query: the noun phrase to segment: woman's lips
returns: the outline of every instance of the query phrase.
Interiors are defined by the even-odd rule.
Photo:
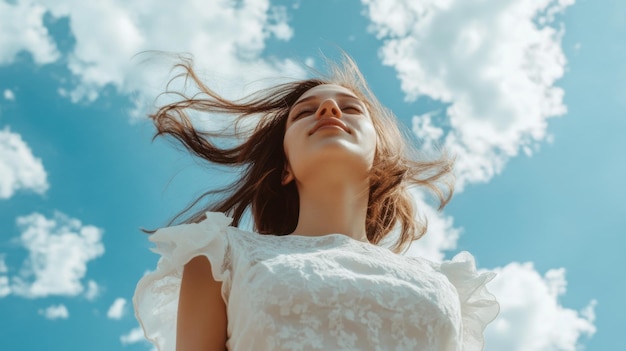
[[[310,132],[309,135],[311,135],[321,128],[326,127],[338,127],[345,131],[346,133],[350,133],[346,125],[340,119],[336,118],[321,118],[315,125]]]

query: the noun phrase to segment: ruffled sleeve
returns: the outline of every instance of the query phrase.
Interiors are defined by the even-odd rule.
[[[232,220],[221,213],[206,212],[206,219],[199,223],[185,224],[159,229],[148,238],[157,245],[151,250],[161,256],[157,264],[156,270],[147,274],[138,282],[133,299],[135,314],[144,332],[145,337],[155,345],[159,351],[175,350],[175,335],[179,293],[184,265],[196,256],[205,255],[211,263],[212,273],[215,280],[222,281],[222,296],[227,302],[230,278],[230,249],[226,229]]]
[[[448,279],[456,289],[458,293],[460,302],[462,319],[462,351],[481,351],[484,347],[484,340],[483,333],[486,326],[495,319],[499,312],[499,305],[494,296],[486,289],[486,284],[496,276],[493,272],[477,273],[474,258],[469,252],[461,252],[455,256],[452,260],[441,263],[440,270]]]

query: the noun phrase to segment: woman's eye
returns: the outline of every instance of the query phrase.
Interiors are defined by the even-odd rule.
[[[352,113],[360,113],[362,112],[361,109],[355,106],[347,106],[342,109],[342,111]]]
[[[306,110],[301,110],[294,115],[293,120],[297,119],[308,114],[312,114],[313,112],[314,111]]]

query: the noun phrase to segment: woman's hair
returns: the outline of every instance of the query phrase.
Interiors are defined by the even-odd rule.
[[[169,135],[181,142],[184,147],[203,160],[240,169],[240,177],[226,187],[204,193],[175,217],[170,224],[186,213],[185,223],[202,221],[205,211],[223,212],[233,217],[233,226],[238,226],[246,210],[251,209],[255,231],[261,234],[287,235],[295,230],[299,215],[299,195],[294,181],[282,186],[281,182],[286,160],[283,144],[287,118],[291,107],[307,90],[322,84],[336,84],[352,90],[366,105],[378,136],[375,155],[371,172],[366,224],[366,234],[371,243],[378,244],[397,227],[399,234],[391,248],[396,252],[403,251],[412,241],[420,238],[426,231],[427,221],[418,216],[414,207],[414,200],[408,190],[410,186],[422,186],[432,191],[439,200],[439,209],[443,208],[451,198],[453,190],[452,160],[444,153],[436,160],[419,160],[408,138],[408,132],[401,132],[396,118],[391,111],[381,105],[371,91],[354,61],[345,53],[340,63],[328,62],[330,74],[324,75],[317,73],[318,77],[281,84],[258,91],[239,100],[226,99],[206,86],[197,76],[190,59],[184,59],[174,67],[184,70],[182,76],[196,85],[200,92],[191,97],[179,92],[175,93],[180,99],[164,106],[151,116],[157,128],[156,136]],[[233,115],[233,132],[227,136],[242,141],[234,146],[217,146],[216,141],[226,135],[221,132],[202,131],[193,126],[188,111]],[[223,194],[222,199],[189,214],[193,208],[207,195]],[[237,127],[246,118],[259,118],[255,129],[243,135]]]

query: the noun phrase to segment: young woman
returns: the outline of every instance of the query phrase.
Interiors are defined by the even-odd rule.
[[[465,252],[442,264],[400,254],[410,243],[424,234],[426,225],[415,212],[408,186],[422,186],[435,192],[442,208],[452,196],[451,161],[444,155],[433,161],[419,160],[404,137],[392,113],[381,106],[367,86],[355,63],[347,56],[340,65],[332,65],[328,77],[292,82],[264,90],[241,100],[230,101],[213,92],[198,79],[188,61],[180,65],[204,94],[163,106],[153,117],[159,135],[168,134],[178,139],[197,156],[209,162],[240,167],[242,176],[223,192],[227,195],[222,201],[202,209],[178,225],[159,229],[149,239],[157,244],[154,251],[161,255],[157,269],[140,280],[134,297],[135,313],[148,339],[160,350],[216,350],[249,351],[282,350],[365,350],[477,351],[483,349],[483,329],[498,314],[498,304],[485,287],[493,274],[476,272],[473,257]],[[219,148],[214,139],[223,136],[195,129],[187,115],[188,110],[237,115],[236,123],[247,117],[260,118],[257,127],[235,146]],[[237,228],[248,209],[254,224],[254,233]]]

